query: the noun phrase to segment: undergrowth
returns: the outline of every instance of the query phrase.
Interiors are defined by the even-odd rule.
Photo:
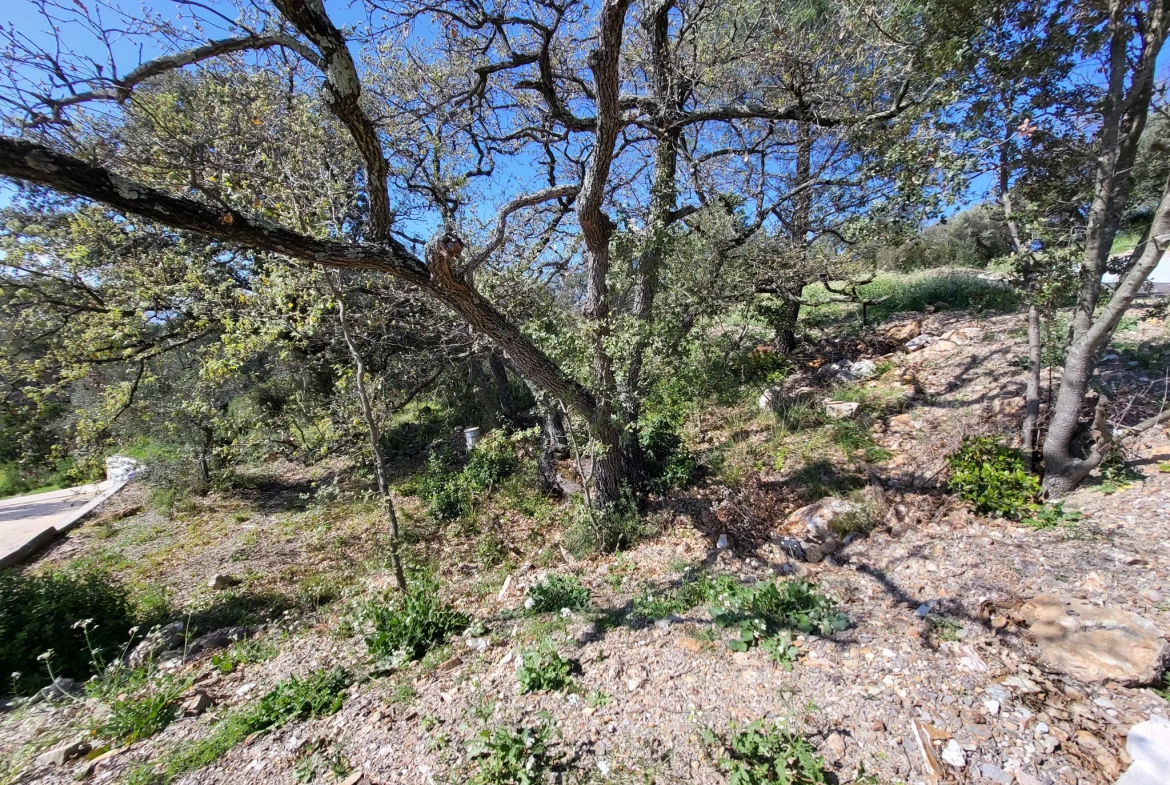
[[[545,690],[562,690],[570,685],[572,674],[576,668],[574,661],[562,655],[549,643],[546,642],[540,646],[526,651],[522,654],[520,667],[516,671],[523,692],[527,693]]]
[[[448,637],[459,634],[471,624],[471,618],[443,602],[438,595],[438,584],[429,576],[416,574],[410,579],[408,591],[392,596],[386,603],[372,603],[365,608],[364,613],[373,627],[373,632],[364,639],[370,654],[383,668],[395,668],[422,657],[433,648],[445,642]]]
[[[540,721],[537,725],[514,730],[509,728],[483,729],[468,747],[468,756],[474,769],[467,782],[471,785],[535,785],[546,782],[561,758],[554,750],[556,738],[560,735],[546,711],[538,715]]]
[[[728,775],[729,785],[766,785],[770,783],[781,785],[822,785],[827,782],[824,762],[812,744],[805,738],[778,725],[770,726],[758,721],[740,728],[733,725],[729,735],[718,734],[708,728],[703,731],[703,738],[706,744],[715,751],[717,767]]]
[[[529,587],[525,604],[526,610],[532,613],[541,613],[558,612],[564,609],[575,611],[588,607],[590,602],[590,594],[587,588],[582,585],[576,575],[549,574],[545,580]]]
[[[728,642],[729,648],[736,651],[745,651],[753,646],[766,644],[765,650],[783,664],[789,665],[795,657],[791,643],[792,632],[829,634],[847,629],[850,623],[848,617],[837,610],[837,604],[830,598],[817,592],[813,584],[800,580],[782,582],[768,581],[749,586],[739,584],[727,575],[717,579],[711,611],[712,620],[720,627],[737,629],[737,635]]]
[[[965,437],[959,449],[946,458],[952,475],[948,486],[962,498],[972,503],[977,512],[1017,520],[1033,508],[1041,490],[1040,481],[1025,470],[1022,455],[1018,450],[1007,446],[995,437],[969,437]]]

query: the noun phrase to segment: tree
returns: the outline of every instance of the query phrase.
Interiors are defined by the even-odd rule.
[[[390,275],[450,309],[496,346],[528,381],[582,415],[598,445],[593,473],[598,504],[613,504],[639,468],[632,438],[645,385],[639,372],[654,314],[664,250],[679,220],[710,202],[710,185],[738,172],[757,187],[756,230],[772,215],[769,171],[752,156],[782,143],[774,130],[780,123],[832,129],[884,123],[912,107],[918,98],[907,45],[874,45],[861,54],[877,55],[863,80],[831,56],[786,69],[784,18],[769,4],[734,8],[668,0],[644,9],[640,27],[628,27],[629,0],[606,0],[594,8],[573,0],[488,6],[472,0],[368,5],[369,18],[343,31],[317,2],[276,0],[276,14],[242,6],[235,21],[191,5],[197,24],[183,28],[153,16],[104,23],[82,7],[45,3],[48,20],[79,19],[103,41],[123,35],[160,54],[127,71],[119,64],[60,54],[80,47],[38,46],[18,30],[7,30],[6,132],[0,143],[0,172],[253,253]],[[476,285],[503,246],[517,218],[537,256],[568,258],[583,282],[573,315],[589,351],[588,371],[579,374],[556,361]],[[649,194],[649,209],[632,273],[633,350],[622,369],[614,352],[628,326],[612,288],[614,232],[638,214],[623,207]],[[187,67],[207,76],[176,105],[190,119],[174,127],[154,122],[151,104],[175,93],[167,84]],[[865,31],[877,42],[883,19],[840,7],[843,35]],[[690,161],[693,203],[680,207],[680,156]],[[546,185],[535,190],[514,187],[515,172],[541,173]],[[579,245],[569,250],[559,240],[563,221],[575,222]],[[217,26],[224,35],[213,39],[203,31]],[[295,120],[305,115],[318,117],[317,126]],[[436,230],[425,246],[416,235]],[[279,155],[264,151],[271,138]]]

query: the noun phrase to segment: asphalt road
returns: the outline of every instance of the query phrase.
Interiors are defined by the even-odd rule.
[[[71,523],[86,505],[115,484],[108,480],[103,482],[39,494],[0,499],[0,566],[6,566],[51,540],[61,529]]]

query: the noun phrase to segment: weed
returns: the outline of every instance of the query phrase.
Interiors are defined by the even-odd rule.
[[[1053,504],[1035,507],[1032,515],[1021,520],[1021,524],[1036,529],[1048,529],[1073,524],[1081,519],[1082,514],[1078,511],[1064,509],[1064,501]]]
[[[768,655],[769,659],[783,667],[787,671],[793,670],[795,663],[800,659],[800,649],[794,643],[791,632],[787,630],[781,630],[770,636],[762,639],[760,645],[762,650]]]
[[[816,631],[826,635],[849,627],[849,617],[837,611],[836,602],[817,592],[814,585],[799,579],[778,584],[772,580],[751,586],[743,586],[724,575],[718,580],[711,615],[716,625],[723,628],[736,627],[740,633],[727,644],[732,650],[743,651],[784,631],[798,630],[805,633]]]
[[[951,471],[950,488],[966,500],[972,502],[977,512],[996,515],[1015,520],[1032,508],[1041,490],[1039,480],[1025,470],[1020,452],[1005,445],[995,437],[966,437],[958,450],[946,458]]]
[[[352,770],[346,761],[339,745],[327,745],[321,742],[317,742],[302,749],[295,762],[293,770],[294,780],[299,783],[308,783],[314,781],[322,772],[329,771],[337,781],[343,778]]]
[[[526,610],[532,613],[543,613],[556,612],[566,609],[576,611],[588,607],[590,603],[590,594],[587,588],[582,585],[576,575],[549,574],[544,581],[529,587],[525,604]]]
[[[960,620],[950,616],[936,616],[932,615],[927,617],[929,623],[935,636],[942,641],[955,641],[959,640],[959,633],[962,629],[962,624]]]
[[[698,461],[686,447],[679,433],[680,417],[676,412],[649,416],[639,423],[638,438],[645,462],[646,472],[651,489],[660,492],[685,486],[693,480],[698,470]]]
[[[190,686],[192,680],[157,674],[152,678],[144,678],[140,689],[127,691],[134,679],[123,681],[118,678],[117,683],[122,689],[108,700],[109,716],[94,729],[100,737],[128,744],[151,736],[167,727],[175,719],[180,697]],[[113,693],[108,684],[104,690],[90,689],[90,693],[100,692]]]
[[[365,639],[369,653],[387,667],[399,667],[410,661],[420,659],[431,649],[443,643],[448,637],[459,634],[469,626],[471,618],[439,600],[438,585],[429,575],[414,574],[411,579],[408,591],[393,597],[388,604],[374,604],[368,607],[367,613],[375,631]]]
[[[555,737],[559,737],[559,732],[552,725],[548,712],[540,712],[541,723],[534,727],[517,729],[501,728],[481,731],[476,739],[468,746],[468,755],[476,768],[467,782],[471,785],[535,785],[546,782],[551,771],[560,761],[560,757],[553,751]]]
[[[609,705],[612,699],[609,693],[596,690],[589,693],[586,697],[586,705],[592,708],[600,708]]]
[[[521,659],[521,665],[516,671],[523,692],[527,693],[545,690],[562,690],[571,683],[571,675],[575,669],[575,662],[557,652],[553,646],[547,642],[538,647],[524,652]]]
[[[634,601],[633,611],[635,616],[643,619],[652,620],[667,618],[681,614],[704,602],[711,600],[715,584],[709,576],[702,573],[685,577],[679,586],[657,592],[648,586]]]
[[[484,490],[498,484],[513,473],[518,466],[511,441],[502,431],[497,430],[489,434],[470,450],[468,462],[461,473],[464,481],[472,490]]]
[[[214,653],[211,657],[211,664],[224,673],[230,673],[240,666],[253,663],[263,662],[276,656],[278,652],[275,646],[268,641],[256,640],[243,640],[235,643],[225,651]]]
[[[737,785],[764,785],[768,783],[781,783],[785,785],[821,785],[827,782],[823,760],[808,740],[778,725],[768,726],[761,722],[754,722],[740,729],[733,725],[729,736],[722,736],[708,729],[703,730],[704,741],[710,747],[718,751],[717,766],[729,775],[728,782]]]
[[[1133,484],[1145,480],[1144,475],[1128,466],[1120,452],[1114,451],[1103,461],[1099,468],[1101,479],[1099,487],[1102,493],[1109,495],[1120,491]]]
[[[392,694],[388,697],[388,702],[392,705],[412,703],[418,696],[418,692],[413,685],[406,683],[402,683],[397,686]]]

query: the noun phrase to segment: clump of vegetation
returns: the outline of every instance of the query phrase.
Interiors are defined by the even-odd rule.
[[[570,525],[564,536],[565,547],[577,557],[583,557],[596,553],[609,553],[632,546],[652,533],[653,529],[640,515],[632,496],[628,495],[619,502],[598,508],[592,508],[582,503],[575,504],[570,513]]]
[[[698,462],[694,455],[685,445],[679,433],[678,415],[658,414],[646,418],[640,423],[638,436],[644,459],[649,486],[653,490],[661,492],[686,486],[693,480],[698,470]]]
[[[760,722],[754,722],[740,729],[733,726],[730,734],[725,736],[706,729],[702,732],[705,743],[717,752],[717,766],[728,775],[728,782],[734,785],[765,785],[769,783],[784,785],[822,785],[827,782],[824,761],[817,753],[815,747],[805,738],[778,725],[770,726]]]
[[[394,596],[385,604],[379,603],[368,606],[366,613],[374,631],[365,638],[369,653],[387,667],[399,667],[410,661],[420,659],[430,650],[446,641],[448,637],[460,634],[471,624],[471,618],[438,599],[438,584],[430,576],[418,575],[412,577],[408,591]]]
[[[533,727],[514,730],[509,728],[483,729],[468,748],[468,755],[476,768],[467,782],[471,785],[536,785],[547,781],[550,773],[561,760],[554,750],[554,738],[560,735],[553,725],[547,712],[540,712],[540,724]]]
[[[780,634],[796,630],[804,633],[819,632],[826,635],[846,629],[850,622],[846,615],[838,611],[836,602],[817,591],[813,584],[800,580],[781,582],[769,581],[750,586],[740,585],[727,576],[720,576],[711,611],[712,620],[720,627],[738,629],[738,635],[727,643],[732,650],[744,651]],[[778,650],[784,644],[782,655],[787,656],[787,636],[783,635],[769,648]]]
[[[569,686],[576,665],[574,661],[562,655],[549,643],[546,642],[540,646],[526,651],[522,654],[520,667],[516,671],[523,692],[527,693],[545,690],[561,690]]]
[[[469,451],[468,463],[460,470],[456,470],[454,457],[449,450],[435,450],[429,455],[425,470],[405,484],[402,491],[419,495],[424,500],[428,515],[434,520],[445,521],[467,518],[472,515],[476,493],[490,490],[515,472],[518,465],[511,440],[499,430],[486,437]]]
[[[276,647],[267,641],[246,639],[235,643],[227,649],[213,654],[211,658],[211,664],[222,672],[231,673],[242,665],[262,662],[272,658],[278,653]]]
[[[276,729],[296,720],[325,716],[336,713],[343,704],[347,688],[353,683],[353,675],[344,668],[316,671],[303,679],[295,677],[279,683],[256,704],[232,713],[215,725],[211,734],[193,743],[183,745],[164,756],[158,773],[152,768],[137,769],[126,781],[131,785],[165,785],[187,773],[211,764],[252,734]]]
[[[996,437],[965,437],[960,448],[946,459],[952,474],[948,486],[962,498],[972,503],[977,512],[1016,520],[1033,508],[1041,489],[1039,480],[1025,470],[1022,456],[1018,450],[1009,447]]]
[[[1048,505],[1036,507],[1032,515],[1021,519],[1021,524],[1036,529],[1049,529],[1072,524],[1080,520],[1082,516],[1079,511],[1064,509],[1064,501]]]
[[[485,490],[500,483],[514,473],[518,466],[512,442],[503,431],[497,430],[489,434],[470,450],[468,462],[462,472],[462,478],[472,490]]]
[[[122,688],[117,691],[107,688],[100,692],[108,693],[107,702],[110,712],[109,716],[94,729],[100,737],[128,744],[150,737],[164,729],[172,722],[177,714],[180,696],[190,687],[191,681],[162,674],[146,675],[144,669],[137,669],[145,675],[140,679],[133,677],[124,681],[120,679],[115,682]],[[133,681],[139,681],[138,689],[131,689]]]
[[[586,608],[590,602],[590,592],[580,582],[576,575],[549,574],[544,581],[529,587],[525,604],[526,610],[532,613],[543,613],[556,612],[566,609],[574,611]]]
[[[36,689],[52,680],[47,668],[52,668],[54,675],[83,679],[99,671],[104,661],[113,657],[127,645],[136,622],[133,603],[125,586],[113,576],[97,570],[71,571],[51,571],[39,574],[13,569],[0,572],[0,674],[21,674],[13,680],[20,691]],[[37,660],[48,651],[51,656]]]
[[[633,612],[635,616],[648,620],[656,620],[678,615],[712,599],[716,583],[711,577],[703,573],[695,575],[685,575],[678,586],[662,590],[656,590],[652,587],[646,587],[639,597],[634,600]]]

